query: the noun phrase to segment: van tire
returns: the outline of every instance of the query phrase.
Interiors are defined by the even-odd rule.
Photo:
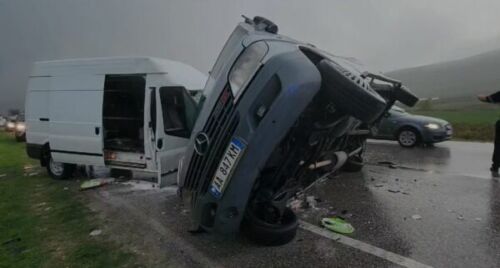
[[[364,159],[360,156],[355,155],[348,158],[346,162],[342,168],[342,171],[349,172],[357,172],[361,171],[364,165],[363,160]]]
[[[318,67],[322,77],[322,87],[328,97],[339,110],[360,120],[366,123],[370,123],[379,118],[386,108],[386,102],[379,94],[375,92],[367,82],[356,73],[352,73],[333,61],[324,59],[319,62]]]
[[[52,158],[49,158],[46,166],[48,174],[54,179],[59,180],[67,179],[71,177],[76,167],[76,165],[72,164],[53,162]]]
[[[271,224],[255,216],[252,212],[248,212],[244,220],[242,227],[243,232],[249,239],[257,244],[265,246],[278,246],[286,244],[293,240],[296,235],[296,233],[298,226],[298,219],[294,212],[289,208],[285,208],[283,215],[283,221],[279,224]]]

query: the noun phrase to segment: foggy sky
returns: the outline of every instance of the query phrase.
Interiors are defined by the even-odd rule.
[[[460,58],[490,50],[500,48],[500,1],[492,0],[469,1],[463,0],[423,0],[415,1],[393,0],[326,0],[322,1],[276,0],[216,0],[27,0],[0,0],[0,113],[11,107],[22,107],[29,73],[34,61],[67,58],[136,55],[161,57],[185,62],[206,73],[211,67],[218,53],[237,22],[241,21],[241,13],[249,16],[262,15],[274,21],[280,27],[280,33],[311,43],[334,54],[355,57],[370,66],[385,71]]]

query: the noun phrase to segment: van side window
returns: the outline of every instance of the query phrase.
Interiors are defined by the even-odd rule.
[[[161,103],[164,127],[165,134],[181,137],[189,138],[196,119],[197,107],[195,102],[184,87],[162,87],[160,90],[160,99]]]

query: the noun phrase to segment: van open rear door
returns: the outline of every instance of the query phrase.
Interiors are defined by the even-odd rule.
[[[80,75],[73,75],[59,76],[51,78],[50,104],[49,121],[50,132],[49,141],[52,157],[56,162],[94,165],[104,166],[103,154],[102,127],[102,109],[103,99],[104,75]]]

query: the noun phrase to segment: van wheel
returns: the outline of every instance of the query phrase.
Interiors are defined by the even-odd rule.
[[[357,172],[361,171],[364,165],[363,160],[364,159],[360,156],[352,156],[348,158],[346,162],[342,168],[343,171],[348,172]]]
[[[73,173],[75,169],[76,165],[72,164],[62,163],[53,161],[53,160],[54,159],[50,158],[46,167],[47,167],[48,174],[54,179],[60,180],[70,178]]]
[[[267,246],[276,246],[283,245],[292,241],[296,234],[298,226],[298,219],[294,212],[289,208],[285,208],[282,215],[279,220],[271,222],[265,214],[273,213],[271,207],[258,207],[261,209],[258,211],[249,207],[242,226],[243,233],[251,240],[260,245]]]
[[[370,86],[359,74],[353,73],[332,61],[325,59],[319,62],[318,67],[322,77],[322,87],[325,93],[328,97],[339,110],[360,120],[366,123],[370,123],[379,118],[386,108],[386,103],[384,99],[370,87]]]

